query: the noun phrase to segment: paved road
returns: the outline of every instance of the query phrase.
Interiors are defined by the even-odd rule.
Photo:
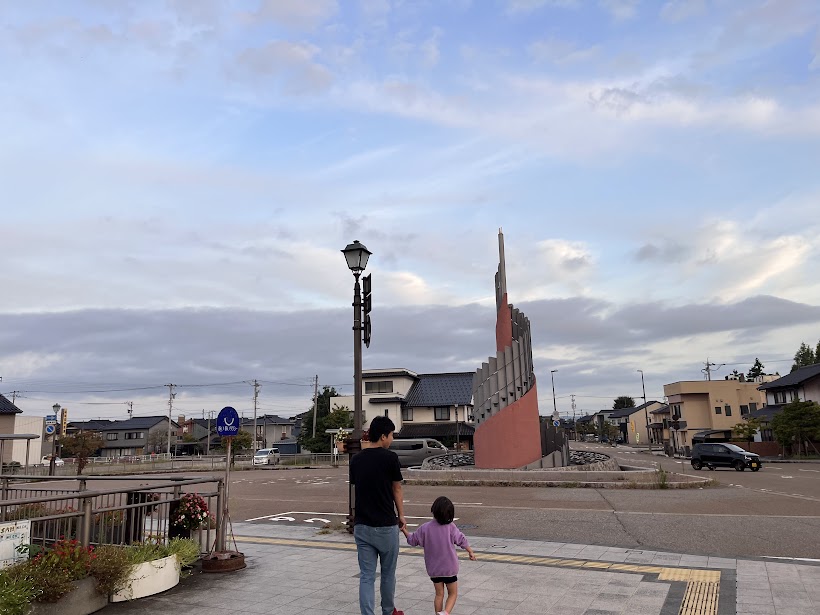
[[[443,487],[408,485],[404,488],[406,514],[419,524],[430,517],[429,506],[436,496],[446,494],[455,502],[459,523],[466,524],[474,535],[478,535],[657,550],[723,557],[772,556],[818,558],[816,537],[820,531],[820,499],[766,492],[749,487],[730,487],[728,481],[748,480],[753,474],[733,471],[712,473],[727,482],[725,486],[708,489],[658,491],[499,487]],[[267,524],[304,525],[343,520],[347,504],[347,468],[315,470],[260,470],[237,473],[231,488],[233,520]],[[635,458],[648,456],[624,452],[616,454]],[[674,460],[660,460],[671,469]],[[760,480],[766,469],[751,480]]]

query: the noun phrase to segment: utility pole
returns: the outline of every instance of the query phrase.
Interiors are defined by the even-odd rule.
[[[172,425],[172,419],[173,399],[175,398],[175,394],[173,391],[176,385],[172,384],[168,384],[166,385],[169,389],[169,399],[168,403],[169,407],[169,414],[168,435],[167,452],[170,459],[171,456],[171,447]]]
[[[705,368],[701,370],[706,376],[707,381],[711,381],[711,377],[712,371],[717,371],[721,367],[726,364],[719,364],[713,363],[707,358],[705,364]],[[715,368],[714,370],[711,368]]]
[[[213,411],[210,411],[208,414],[207,440],[206,456],[210,454],[211,429],[211,420]]]
[[[130,420],[132,418],[133,410],[133,402],[131,401],[127,402],[125,402],[128,407],[129,407],[128,412],[128,416]]]
[[[257,421],[257,415],[258,397],[260,385],[255,378],[253,382],[254,391],[254,395],[253,400],[254,404],[253,425],[253,451],[256,452],[258,444]]]
[[[315,376],[314,391],[314,398],[313,417],[313,421],[312,438],[316,438],[317,423],[318,401],[318,375]]]
[[[573,413],[573,426],[575,433],[575,438],[578,442],[578,432],[576,418],[576,403],[575,399],[576,395],[571,393],[571,406]]]

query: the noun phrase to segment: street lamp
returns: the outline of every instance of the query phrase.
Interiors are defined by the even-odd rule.
[[[348,266],[355,278],[354,291],[354,322],[353,326],[354,340],[354,427],[350,438],[346,443],[350,457],[361,450],[362,428],[362,313],[361,287],[359,279],[367,264],[371,252],[356,239],[352,244],[348,244],[343,251]],[[354,491],[355,487],[351,484],[349,488],[349,501],[348,532],[352,533],[355,514],[355,498]]]
[[[554,380],[554,376],[553,374],[559,370],[555,369],[551,370],[552,392],[553,396],[554,414],[555,415],[557,415],[557,407],[555,391]]]
[[[51,457],[49,463],[49,476],[53,476],[55,473],[56,460],[55,457],[55,451],[57,435],[57,430],[55,425],[54,435],[53,433],[52,438],[52,444]],[[61,409],[61,405],[59,403],[55,403],[52,407],[53,412],[55,416],[59,415]]]
[[[643,370],[638,369],[637,371],[641,373],[642,386],[644,407],[646,424],[647,440],[648,452],[652,453],[652,439],[650,434],[647,401],[645,390],[644,374]]]

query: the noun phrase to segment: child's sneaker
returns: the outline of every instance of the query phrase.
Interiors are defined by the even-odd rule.
[[[448,615],[450,614],[445,611],[441,611],[436,614],[438,615]]]
[[[403,611],[400,611],[394,607],[393,615],[405,615]]]

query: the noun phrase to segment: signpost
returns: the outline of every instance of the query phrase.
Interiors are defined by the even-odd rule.
[[[56,425],[51,424],[47,424],[45,427],[45,434],[48,435],[52,435],[55,433],[56,429]]]
[[[221,521],[218,535],[216,551],[225,551],[225,539],[227,531],[227,527],[229,504],[230,473],[232,440],[239,432],[240,421],[238,413],[233,407],[227,406],[222,409],[217,416],[216,425],[217,432],[223,440],[227,440],[224,492]]]

